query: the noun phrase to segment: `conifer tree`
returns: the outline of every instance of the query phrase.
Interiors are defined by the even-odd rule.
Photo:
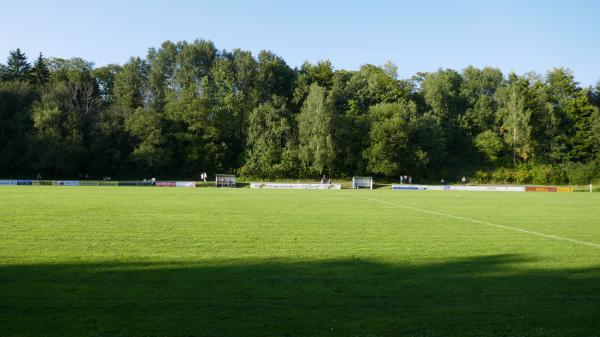
[[[31,65],[27,62],[27,58],[25,54],[18,48],[16,50],[10,51],[6,66],[4,67],[3,76],[5,80],[25,80],[28,76],[31,69]]]
[[[48,67],[43,56],[41,52],[38,57],[34,63],[33,67],[30,72],[30,80],[32,84],[37,85],[43,85],[47,83],[50,77],[50,73]]]

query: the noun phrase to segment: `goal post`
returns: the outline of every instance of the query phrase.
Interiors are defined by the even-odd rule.
[[[373,179],[372,177],[368,177],[354,176],[352,179],[352,188],[355,189],[362,188],[366,188],[373,189]]]

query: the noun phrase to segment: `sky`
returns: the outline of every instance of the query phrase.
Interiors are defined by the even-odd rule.
[[[201,38],[213,41],[219,50],[239,48],[257,53],[265,48],[284,58],[291,67],[299,66],[305,61],[330,60],[336,69],[356,70],[366,63],[382,65],[389,60],[398,65],[400,77],[407,78],[420,71],[434,71],[440,68],[462,69],[469,65],[498,67],[505,72],[513,71],[521,74],[532,71],[542,74],[555,67],[566,67],[573,71],[577,80],[584,86],[595,84],[600,78],[600,1],[588,0],[552,1],[505,0],[421,1],[347,0],[259,1],[128,0],[78,1],[22,1],[3,2],[0,12],[0,62],[4,63],[9,51],[19,47],[32,59],[40,52],[49,57],[81,57],[101,66],[111,63],[123,63],[133,56],[145,56],[149,47],[159,47],[163,41],[191,41]]]

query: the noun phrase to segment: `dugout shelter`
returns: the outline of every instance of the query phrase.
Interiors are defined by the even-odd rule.
[[[217,174],[215,180],[216,187],[236,187],[236,177],[235,175],[225,174]]]
[[[366,188],[373,189],[373,178],[371,177],[366,177],[354,176],[352,179],[352,188],[355,189],[362,188]]]

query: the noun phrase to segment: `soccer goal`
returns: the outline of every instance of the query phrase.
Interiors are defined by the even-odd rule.
[[[363,188],[367,188],[372,189],[373,187],[373,178],[371,177],[362,177],[356,176],[352,178],[352,188],[354,189]]]
[[[216,187],[236,187],[236,177],[235,175],[221,174],[217,174],[215,180]]]

